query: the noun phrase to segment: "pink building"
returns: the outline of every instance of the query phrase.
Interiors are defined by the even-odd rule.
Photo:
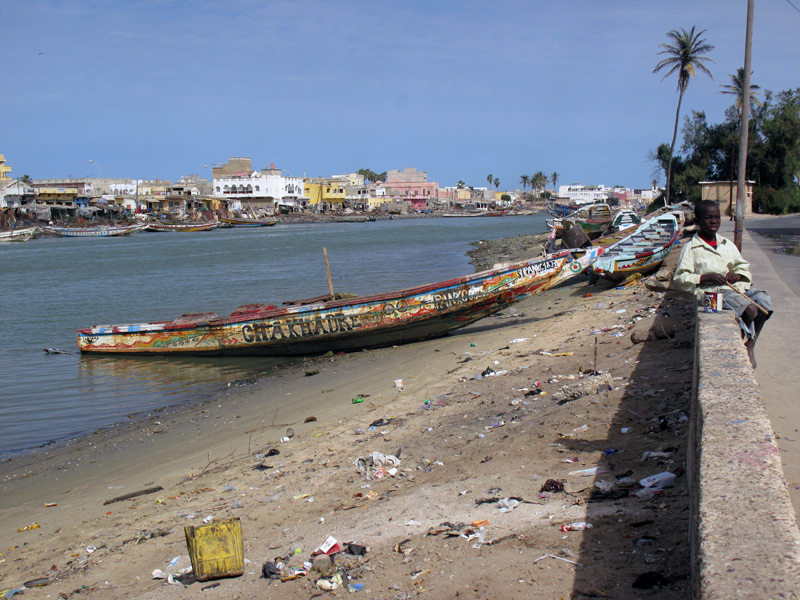
[[[438,198],[438,182],[406,182],[395,178],[391,178],[386,182],[381,185],[386,191],[386,196],[391,198],[394,201],[404,201],[410,203],[411,207],[415,209],[426,209],[429,201],[437,202]]]

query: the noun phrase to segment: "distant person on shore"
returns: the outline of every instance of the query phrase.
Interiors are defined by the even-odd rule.
[[[735,312],[752,365],[756,366],[754,347],[763,325],[773,312],[771,299],[765,291],[752,288],[752,277],[747,263],[732,241],[717,234],[721,219],[719,207],[714,201],[702,200],[696,203],[694,211],[696,223],[699,230],[683,248],[673,279],[678,288],[695,294],[699,288],[702,292],[721,292],[723,296],[723,308]],[[767,314],[759,310],[756,304],[766,310]]]

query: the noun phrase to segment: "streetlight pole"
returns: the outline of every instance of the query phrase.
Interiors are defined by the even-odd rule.
[[[91,159],[89,159],[88,163],[92,163],[96,165],[98,169],[99,172],[99,176],[102,180],[102,171],[100,165],[95,161]]]

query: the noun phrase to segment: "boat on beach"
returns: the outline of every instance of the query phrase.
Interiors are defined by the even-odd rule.
[[[241,306],[228,316],[220,317],[213,313],[187,314],[171,321],[120,325],[106,325],[77,330],[78,348],[84,353],[160,354],[234,356],[300,356],[336,351],[352,351],[412,342],[441,336],[499,311],[529,296],[538,294],[579,274],[604,252],[604,248],[598,247],[579,251],[567,250],[445,281],[388,293],[281,307],[253,304]]]
[[[587,207],[574,213],[573,215],[565,218],[572,226],[580,226],[590,239],[597,238],[610,228],[613,218],[610,207],[606,204],[602,203],[598,203]]]
[[[273,226],[279,223],[279,220],[274,220],[258,218],[238,217],[220,217],[219,219],[221,223],[230,225],[234,227],[266,227]]]
[[[617,234],[596,240],[596,244],[604,245],[607,249],[594,263],[591,268],[599,276],[612,281],[620,281],[634,274],[644,274],[657,269],[669,254],[679,235],[681,227],[674,214],[668,213],[650,219],[640,225],[633,231],[627,230]]]
[[[194,232],[211,230],[219,227],[219,222],[187,223],[172,223],[150,222],[146,224],[146,230],[156,232]]]
[[[145,225],[139,224],[119,226],[74,227],[61,227],[48,225],[39,227],[43,232],[54,235],[64,237],[108,237],[127,236],[145,229]]]
[[[0,231],[0,242],[16,242],[27,241],[30,239],[35,237],[38,231],[38,227],[29,227],[20,229],[4,231]]]

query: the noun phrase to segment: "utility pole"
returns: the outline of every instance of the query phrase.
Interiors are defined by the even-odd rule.
[[[734,243],[741,252],[743,238],[744,216],[744,208],[747,200],[746,191],[746,170],[748,146],[750,102],[750,87],[753,19],[754,11],[754,0],[748,0],[747,7],[747,17],[745,47],[744,72],[742,107],[738,164],[737,196],[734,238]]]

